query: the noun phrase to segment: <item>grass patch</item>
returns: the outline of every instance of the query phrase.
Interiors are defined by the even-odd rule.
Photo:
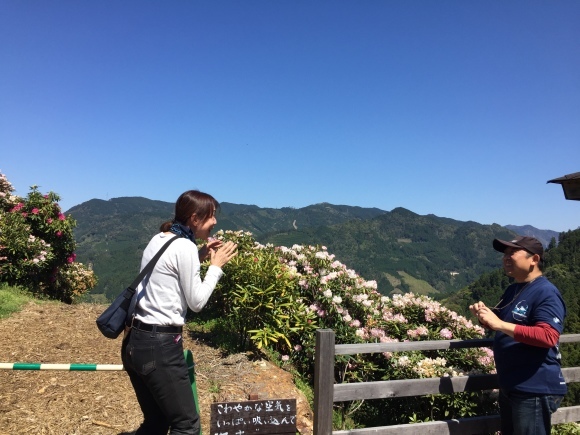
[[[4,318],[7,317],[13,313],[20,311],[25,304],[35,299],[26,291],[17,287],[11,287],[4,283],[0,284],[0,318]]]

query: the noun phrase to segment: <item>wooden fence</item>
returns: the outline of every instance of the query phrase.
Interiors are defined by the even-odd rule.
[[[492,346],[492,339],[468,340],[447,340],[386,343],[342,344],[336,345],[334,331],[326,329],[316,331],[314,409],[314,435],[385,435],[389,434],[408,435],[419,433],[433,435],[453,434],[454,435],[492,433],[500,429],[499,415],[482,416],[450,420],[336,431],[332,431],[332,411],[334,402],[358,400],[418,396],[432,394],[445,394],[494,389],[498,388],[497,375],[481,375],[450,377],[396,380],[371,382],[334,384],[335,356],[371,353],[428,350],[441,350]],[[580,406],[561,407],[552,415],[552,424],[580,421]],[[580,367],[562,368],[567,383],[580,381]],[[580,334],[561,335],[560,344],[580,342]]]

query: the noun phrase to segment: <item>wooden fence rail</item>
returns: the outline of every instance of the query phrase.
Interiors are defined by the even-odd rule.
[[[479,375],[383,381],[339,384],[334,384],[334,367],[336,355],[344,355],[422,350],[441,350],[492,346],[492,339],[467,340],[445,340],[389,343],[343,344],[336,345],[334,331],[327,329],[320,329],[316,333],[314,408],[314,435],[381,435],[394,434],[409,435],[418,433],[432,435],[456,435],[490,433],[500,430],[499,415],[484,416],[441,421],[337,431],[332,431],[332,411],[334,402],[358,400],[418,396],[430,394],[443,394],[494,389],[498,388],[497,375]],[[580,406],[562,407],[552,415],[552,424],[580,421]],[[562,369],[567,383],[580,381],[580,367]],[[560,336],[560,343],[569,343],[580,342],[580,334],[568,334]]]

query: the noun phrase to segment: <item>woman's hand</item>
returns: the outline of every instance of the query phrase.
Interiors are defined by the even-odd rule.
[[[237,255],[237,244],[230,241],[224,244],[218,249],[214,248],[209,250],[210,254],[210,264],[217,266],[221,268],[230,260]]]
[[[212,250],[218,249],[222,245],[222,241],[217,239],[211,239],[211,240],[199,250],[199,257],[200,263],[207,259],[210,254]]]

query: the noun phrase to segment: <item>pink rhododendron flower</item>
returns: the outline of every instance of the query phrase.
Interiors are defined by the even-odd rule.
[[[63,236],[62,235],[62,233],[60,230],[56,232],[56,236],[59,237]]]
[[[22,214],[23,217],[27,217],[28,215],[28,213],[24,212]]]
[[[287,361],[291,358],[287,355],[283,355],[281,358],[282,361]]]
[[[424,326],[420,326],[413,330],[408,330],[407,333],[410,337],[415,337],[428,335],[428,329]]]
[[[64,214],[63,213],[59,213],[58,218],[59,220],[64,221],[66,218]]]
[[[302,346],[300,344],[296,344],[294,347],[294,350],[298,352],[302,350]]]
[[[53,220],[52,218],[48,218],[47,221],[48,224],[50,224],[54,221]]]
[[[451,339],[453,336],[452,332],[447,328],[445,328],[440,331],[441,338],[442,337],[446,339]]]
[[[11,209],[10,212],[16,212],[23,208],[24,204],[23,203],[19,203]]]
[[[383,330],[376,328],[372,328],[370,332],[371,336],[374,337],[380,337],[378,338],[385,336],[385,332]]]
[[[36,215],[37,214],[39,213],[39,209],[37,208],[33,208],[31,211],[32,213]]]

